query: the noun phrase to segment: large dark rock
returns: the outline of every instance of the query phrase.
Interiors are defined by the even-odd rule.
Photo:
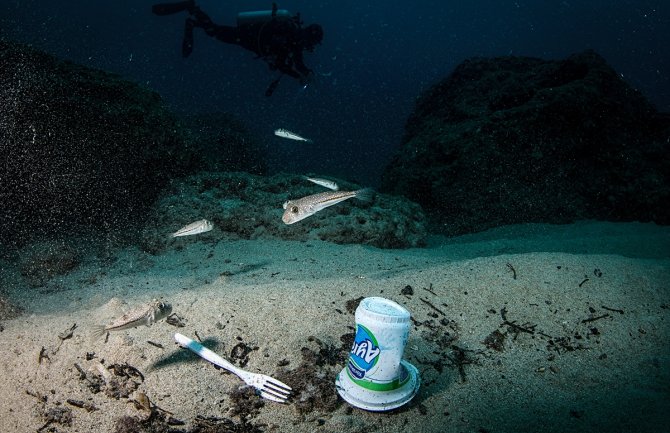
[[[0,242],[23,243],[30,237],[80,230],[82,225],[98,230],[118,228],[135,222],[152,204],[163,187],[172,178],[185,175],[218,162],[223,156],[234,153],[235,143],[248,148],[249,144],[238,126],[232,125],[235,135],[227,134],[224,152],[204,148],[202,125],[192,131],[183,128],[180,122],[164,108],[159,95],[112,74],[66,62],[26,46],[0,40],[0,219],[2,223]],[[249,158],[238,157],[232,169],[243,169]],[[219,131],[226,131],[225,126],[219,125]]]
[[[384,172],[382,190],[404,195],[423,206],[437,231],[449,234],[474,232],[505,224],[531,222],[564,223],[579,219],[654,221],[661,224],[670,224],[670,152],[670,117],[660,114],[594,52],[588,51],[558,62],[523,57],[477,58],[465,61],[447,78],[426,92],[418,101],[414,112],[408,120],[402,145]]]

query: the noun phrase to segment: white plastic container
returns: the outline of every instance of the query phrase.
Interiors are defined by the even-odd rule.
[[[387,411],[398,407],[410,401],[417,394],[420,384],[418,370],[408,362],[402,360],[410,329],[410,313],[405,308],[393,301],[379,297],[370,297],[362,300],[354,314],[357,326],[355,340],[346,367],[337,375],[336,386],[341,397],[353,406],[372,411]]]

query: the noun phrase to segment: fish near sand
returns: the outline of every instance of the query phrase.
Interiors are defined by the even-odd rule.
[[[281,220],[288,225],[293,224],[312,215],[321,210],[328,207],[354,197],[365,202],[369,202],[373,200],[375,192],[370,187],[355,191],[337,191],[325,192],[308,196],[295,200],[289,200],[282,206],[285,210]]]
[[[138,307],[121,316],[108,325],[100,325],[94,328],[92,332],[92,339],[98,339],[107,332],[123,330],[133,328],[143,325],[150,326],[154,323],[161,320],[171,314],[173,308],[169,303],[157,300],[153,300],[152,302]]]
[[[280,128],[273,131],[276,136],[296,141],[302,141],[308,143],[312,143],[312,140],[308,139],[305,138],[299,135],[285,129]]]
[[[203,219],[194,222],[183,227],[176,232],[172,234],[172,237],[177,237],[193,235],[202,233],[210,231],[213,229],[213,225],[209,220]]]

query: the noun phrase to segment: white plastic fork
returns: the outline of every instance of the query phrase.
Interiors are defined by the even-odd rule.
[[[259,391],[261,397],[284,404],[292,392],[292,388],[282,382],[263,374],[252,373],[241,369],[235,366],[223,358],[201,344],[179,333],[175,333],[174,338],[179,345],[192,351],[208,361],[235,374],[247,384],[253,387]]]

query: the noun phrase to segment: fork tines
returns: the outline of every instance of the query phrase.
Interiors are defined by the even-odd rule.
[[[269,399],[277,402],[284,403],[288,399],[292,392],[292,388],[285,384],[279,381],[275,380],[267,380],[263,385],[261,389],[261,397]]]

